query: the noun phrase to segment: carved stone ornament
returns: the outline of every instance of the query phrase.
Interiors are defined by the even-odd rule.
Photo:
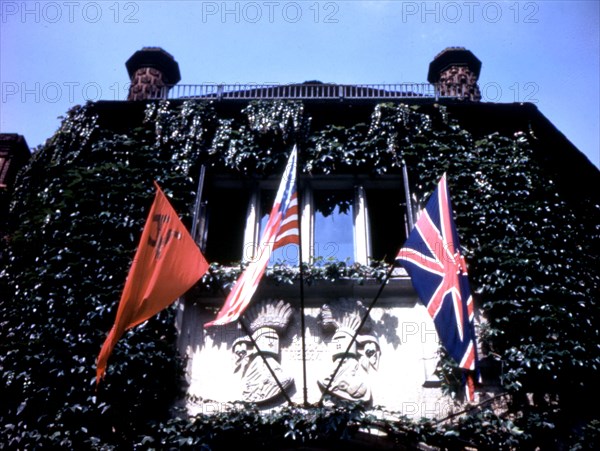
[[[256,348],[249,337],[238,338],[233,344],[232,349],[234,356],[234,372],[240,373],[242,382],[242,396],[245,401],[256,403],[264,403],[272,400],[283,394],[268,368],[267,363],[275,374],[284,390],[290,389],[294,383],[294,378],[285,373],[279,362],[280,357],[279,334],[283,333],[288,326],[292,311],[291,305],[281,300],[279,301],[264,301],[256,304],[247,311],[246,316],[252,336],[256,344]]]
[[[365,309],[360,301],[356,301],[349,310],[341,308],[334,312],[329,305],[323,305],[320,315],[321,325],[325,332],[333,332],[329,347],[333,364],[328,376],[318,380],[318,385],[322,391],[328,390],[331,395],[346,400],[370,403],[372,398],[370,375],[378,369],[381,351],[378,340],[374,335],[369,334],[370,328],[370,321],[366,322],[353,344],[349,347],[353,337],[360,325]],[[342,363],[332,382],[331,379],[341,360]]]

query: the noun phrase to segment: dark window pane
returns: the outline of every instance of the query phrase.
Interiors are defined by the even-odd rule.
[[[217,262],[225,264],[240,261],[242,256],[244,231],[249,199],[248,190],[213,187],[207,194],[207,200],[206,204],[208,224],[207,243],[205,251],[205,256],[209,262]]]
[[[405,213],[404,195],[402,190],[367,189],[367,206],[369,215],[371,242],[371,258],[377,260],[384,260],[389,263],[393,262],[401,246],[404,242],[406,238]]]

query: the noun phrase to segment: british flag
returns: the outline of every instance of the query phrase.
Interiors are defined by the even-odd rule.
[[[228,296],[216,319],[204,325],[204,327],[227,324],[237,320],[245,310],[249,304],[267,267],[272,251],[287,244],[299,244],[299,232],[298,209],[296,181],[297,151],[295,145],[288,160],[288,161],[268,220],[257,250],[257,254],[240,276]]]
[[[475,371],[477,364],[474,325],[474,308],[468,280],[466,263],[462,253],[453,219],[453,215],[445,173],[421,214],[402,249],[398,253],[396,261],[404,266],[410,276],[414,288],[433,319],[441,342],[449,354],[463,369]],[[472,401],[473,394],[471,374],[469,374],[467,397]]]

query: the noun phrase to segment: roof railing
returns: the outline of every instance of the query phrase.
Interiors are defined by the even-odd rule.
[[[454,92],[455,95],[441,95],[436,85],[428,83],[367,84],[351,85],[316,83],[288,84],[218,84],[180,84],[172,86],[166,86],[161,89],[157,90],[153,99],[207,99],[224,100],[291,99],[304,100],[313,99],[317,100],[326,99],[396,99],[421,98],[457,98],[462,97],[462,93]]]

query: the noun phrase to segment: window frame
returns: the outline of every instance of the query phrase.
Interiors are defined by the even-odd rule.
[[[371,221],[367,198],[369,188],[388,190],[392,193],[397,193],[398,200],[403,207],[404,213],[402,220],[406,228],[403,232],[407,233],[407,213],[402,176],[398,175],[383,176],[376,179],[365,176],[347,176],[323,175],[300,178],[299,182],[301,234],[301,252],[303,262],[310,263],[314,262],[315,232],[315,216],[314,193],[320,190],[352,189],[353,193],[352,216],[353,254],[354,262],[359,264],[366,265],[370,263],[372,252]],[[263,215],[270,211],[261,211],[261,191],[266,190],[276,190],[280,179],[273,178],[254,182],[250,196],[244,231],[244,245],[243,258],[245,262],[254,258],[260,239],[260,221]],[[252,252],[246,252],[252,248]]]

